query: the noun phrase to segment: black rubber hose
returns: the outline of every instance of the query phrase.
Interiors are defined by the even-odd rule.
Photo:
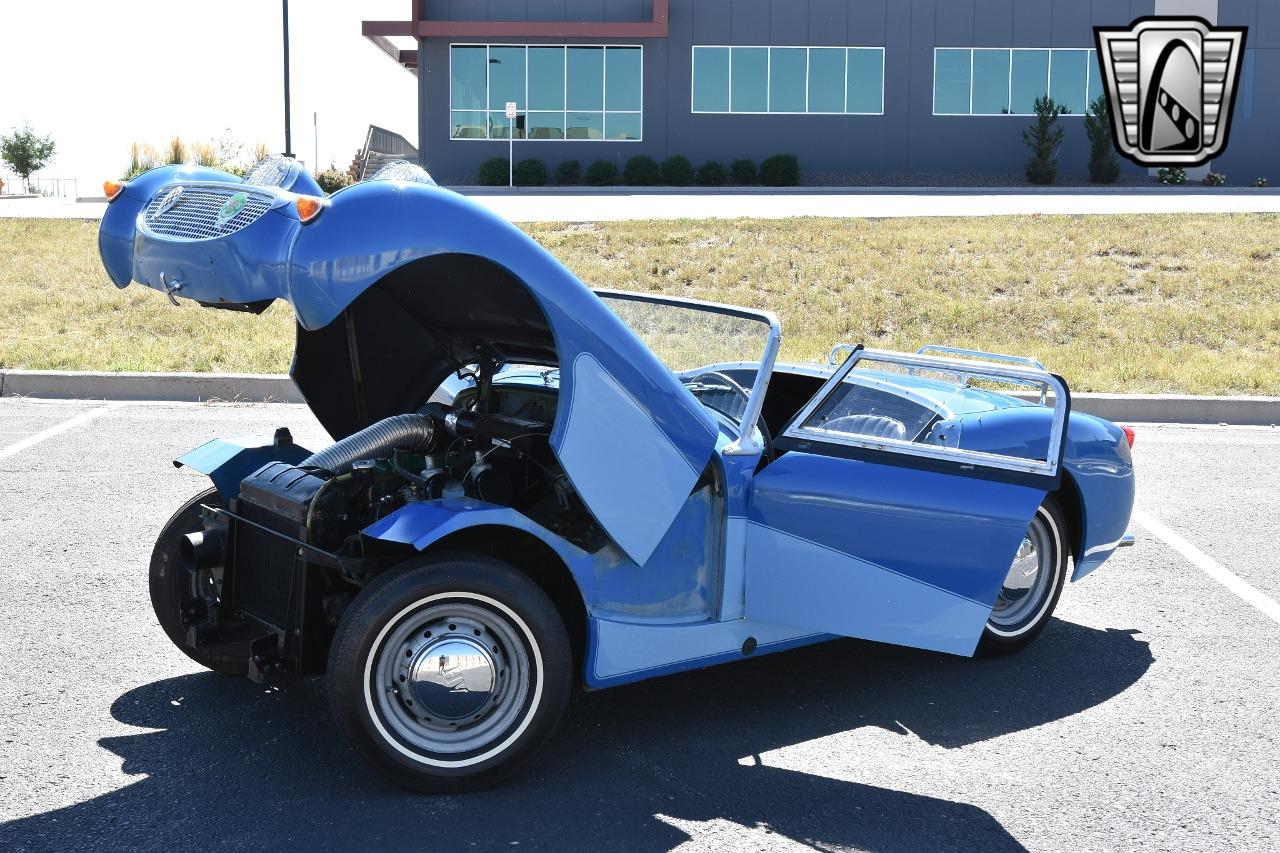
[[[435,427],[431,418],[422,414],[402,414],[385,419],[353,434],[308,457],[300,463],[300,467],[313,467],[323,469],[336,475],[350,472],[353,462],[364,459],[390,458],[395,450],[418,452],[429,450],[435,434]]]

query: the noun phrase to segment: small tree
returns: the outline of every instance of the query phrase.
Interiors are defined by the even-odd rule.
[[[1120,173],[1120,164],[1115,152],[1112,125],[1108,102],[1105,95],[1100,95],[1090,104],[1084,119],[1085,130],[1090,144],[1089,172],[1091,181],[1104,184],[1115,183]]]
[[[29,187],[29,179],[31,174],[40,170],[53,159],[56,147],[52,136],[42,137],[35,134],[29,126],[16,127],[8,136],[0,136],[0,157]]]
[[[1037,119],[1031,127],[1023,130],[1023,139],[1032,150],[1032,158],[1027,164],[1025,173],[1029,183],[1045,185],[1050,184],[1057,178],[1056,162],[1064,133],[1063,129],[1058,125],[1058,117],[1069,112],[1065,106],[1058,104],[1048,95],[1035,99],[1033,108]]]

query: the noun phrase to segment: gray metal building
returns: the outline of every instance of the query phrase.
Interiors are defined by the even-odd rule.
[[[514,158],[542,158],[552,170],[563,159],[624,161],[639,153],[660,159],[682,153],[695,163],[795,153],[808,176],[890,175],[1020,174],[1028,154],[1021,137],[1034,97],[1047,93],[1072,108],[1058,169],[1063,176],[1086,175],[1087,147],[1080,113],[1100,91],[1092,26],[1122,26],[1150,14],[1197,14],[1213,23],[1249,27],[1228,150],[1211,166],[1237,184],[1272,175],[1280,115],[1265,80],[1280,81],[1280,3],[1273,0],[413,0],[408,21],[364,21],[364,35],[419,77],[419,146],[427,166],[443,183],[471,183],[482,160],[507,154],[509,135],[514,134]],[[508,101],[517,103],[517,118],[508,120],[503,109]],[[1144,173],[1126,161],[1126,172]]]

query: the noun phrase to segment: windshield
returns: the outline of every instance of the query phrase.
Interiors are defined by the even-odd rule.
[[[770,335],[770,325],[767,318],[745,309],[635,294],[600,292],[599,297],[649,348],[673,372],[682,373],[717,364],[761,361]]]

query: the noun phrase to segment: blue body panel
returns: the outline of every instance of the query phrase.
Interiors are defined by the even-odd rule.
[[[747,540],[747,615],[753,618],[870,639],[963,654],[972,654],[1016,551],[1045,492],[1039,488],[915,468],[791,452],[756,475],[750,504]]]
[[[238,496],[241,481],[267,463],[279,461],[297,465],[312,452],[294,443],[276,445],[270,436],[241,436],[214,439],[188,452],[174,461],[175,467],[185,467],[209,476],[221,495],[228,500]]]

